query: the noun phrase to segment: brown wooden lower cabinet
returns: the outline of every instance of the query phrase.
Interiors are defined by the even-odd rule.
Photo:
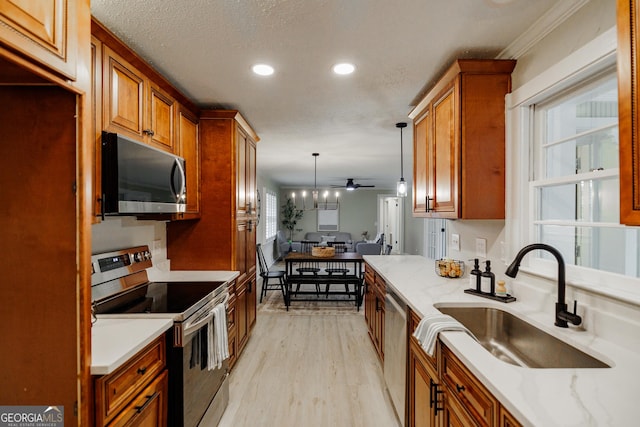
[[[499,413],[499,427],[519,427],[520,425],[516,419],[503,407],[501,405]]]
[[[443,404],[441,396],[441,386],[437,375],[437,371],[427,359],[427,355],[421,349],[416,339],[412,337],[409,341],[409,380],[408,387],[409,391],[408,395],[409,409],[408,414],[409,426],[422,427],[432,427],[440,425],[438,422],[442,415]]]
[[[376,276],[372,269],[365,264],[365,294],[364,298],[365,312],[365,320],[367,324],[369,334],[380,361],[384,361],[384,332],[386,283],[380,277]]]
[[[408,426],[413,427],[435,426],[440,427],[458,426],[497,427],[518,427],[522,425],[514,418],[450,350],[442,343],[438,342],[435,357],[429,357],[414,337],[410,335],[408,354],[408,377],[407,394]],[[410,310],[408,318],[409,333],[412,334],[419,322],[419,317]]]
[[[95,410],[96,426],[165,426],[167,422],[167,409],[168,377],[166,367],[166,347],[164,334],[147,346],[114,372],[95,378]]]

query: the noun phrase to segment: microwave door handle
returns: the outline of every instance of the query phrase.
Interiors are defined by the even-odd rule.
[[[172,168],[171,175],[171,187],[174,195],[179,203],[181,197],[184,193],[185,187],[185,181],[186,179],[184,170],[178,159],[175,159],[175,162]],[[176,169],[180,169],[180,188],[177,192],[174,183],[174,179]]]

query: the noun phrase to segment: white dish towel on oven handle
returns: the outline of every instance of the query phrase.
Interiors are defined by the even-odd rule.
[[[208,361],[207,365],[209,370],[218,369],[222,366],[222,362],[229,357],[228,339],[228,335],[226,315],[226,308],[225,303],[220,303],[211,310],[213,315],[208,326]]]

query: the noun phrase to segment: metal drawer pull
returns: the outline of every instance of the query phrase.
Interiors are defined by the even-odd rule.
[[[465,390],[465,386],[458,385],[456,382],[456,389],[458,393],[459,393]]]
[[[439,385],[430,378],[430,398],[429,405],[430,403],[430,408],[434,408],[434,415],[437,416],[438,412],[445,409],[441,406],[437,405],[442,402],[438,401],[438,396],[444,392],[438,389]]]
[[[137,406],[135,407],[136,411],[138,414],[144,411],[149,404],[155,399],[155,397],[159,395],[159,391],[156,391],[155,393],[149,396],[146,396],[147,400],[145,402],[142,406]]]
[[[137,373],[141,375],[144,375],[146,373],[147,369],[146,367],[141,367],[143,368],[138,368]]]

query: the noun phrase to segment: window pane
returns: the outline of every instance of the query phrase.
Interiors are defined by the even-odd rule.
[[[265,235],[266,239],[269,239],[275,237],[277,228],[277,199],[275,194],[271,191],[267,190],[266,193],[265,221]]]
[[[640,278],[640,230],[636,228],[608,228],[580,227],[549,225],[540,225],[536,227],[539,240],[555,247],[561,252],[566,263]],[[539,251],[542,258],[554,259],[545,252]]]
[[[581,181],[575,184],[566,184],[539,188],[539,220],[558,220],[619,223],[619,181],[617,177]]]
[[[575,92],[546,108],[546,142],[550,143],[572,137],[574,135],[583,133],[590,130],[617,124],[618,118],[617,79],[615,74],[584,90]]]
[[[618,168],[619,163],[618,152],[618,125],[600,130],[574,139],[567,140],[559,144],[550,146],[545,149],[546,165],[546,177],[550,178],[566,176],[601,169],[607,169]]]

